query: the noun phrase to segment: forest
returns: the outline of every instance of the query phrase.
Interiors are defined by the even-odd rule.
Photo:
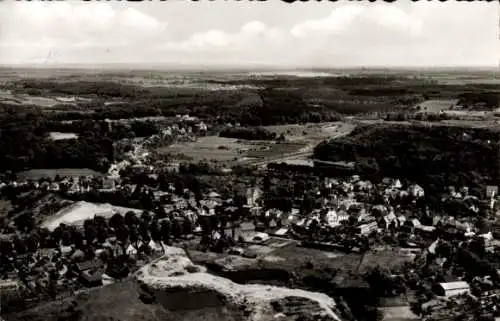
[[[469,128],[434,125],[430,126],[418,125],[367,125],[358,127],[349,135],[344,138],[333,141],[326,141],[317,146],[314,152],[314,157],[321,160],[337,161],[342,160],[356,162],[358,171],[373,178],[380,178],[385,176],[400,177],[420,184],[432,191],[442,191],[445,186],[469,186],[477,191],[484,188],[485,184],[498,183],[499,173],[499,161],[500,136],[497,131],[484,128]]]
[[[237,128],[231,127],[233,128],[227,128],[223,130],[219,133],[219,136],[223,137],[240,139],[251,140],[272,140],[276,138],[276,133],[272,133],[265,129],[261,127],[235,127]]]
[[[228,130],[220,134],[237,138],[256,139],[273,139],[272,135],[251,127],[281,124],[338,121],[352,115],[377,114],[384,115],[387,120],[398,120],[413,119],[414,106],[425,99],[440,98],[454,98],[465,104],[484,104],[492,109],[498,102],[497,85],[444,85],[425,79],[379,75],[304,78],[298,77],[241,77],[235,80],[203,80],[204,84],[221,85],[219,90],[185,87],[145,87],[106,80],[90,81],[82,77],[12,80],[2,87],[16,94],[26,94],[47,97],[60,95],[87,98],[74,104],[62,104],[50,107],[31,105],[16,106],[0,101],[0,170],[16,170],[35,168],[79,167],[103,170],[113,159],[112,143],[119,139],[146,136],[158,133],[158,129],[154,124],[146,122],[134,122],[129,126],[114,126],[112,131],[108,131],[104,119],[125,119],[155,116],[173,117],[184,114],[198,117],[208,124],[238,124],[251,130]],[[51,131],[78,133],[79,138],[70,142],[49,140],[47,135]],[[439,122],[446,116],[414,114],[424,120]],[[231,91],[225,86],[241,86]],[[381,159],[378,167],[388,162]],[[383,159],[387,151],[380,151]],[[372,156],[357,156],[366,159]],[[363,150],[372,150],[366,146]],[[382,147],[386,142],[379,142]]]

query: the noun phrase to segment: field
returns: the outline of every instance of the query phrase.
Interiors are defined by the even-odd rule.
[[[196,142],[184,142],[161,148],[159,152],[172,155],[182,155],[191,160],[195,161],[208,160],[220,162],[236,162],[248,164],[257,161],[269,160],[286,156],[291,154],[302,153],[307,154],[317,144],[325,139],[332,138],[349,133],[356,126],[353,124],[338,122],[333,123],[303,124],[294,124],[270,126],[265,126],[266,129],[279,135],[284,134],[287,141],[283,143],[277,143],[270,141],[250,141],[214,136],[199,137]]]
[[[378,266],[388,268],[394,268],[402,266],[405,262],[410,262],[414,259],[412,256],[407,256],[401,253],[396,249],[392,250],[390,249],[386,249],[381,251],[372,251],[365,253],[358,267],[358,273],[365,273],[374,267]]]
[[[68,299],[56,301],[21,312],[2,316],[7,321],[59,321],[63,320],[82,321],[107,321],[111,320],[130,321],[237,321],[241,319],[238,314],[223,307],[210,307],[201,309],[171,312],[160,303],[146,304],[139,299],[138,288],[135,282],[130,279],[125,281],[108,285]]]
[[[125,216],[125,212],[132,211],[139,215],[142,211],[142,210],[113,206],[106,204],[96,204],[81,201],[73,204],[61,210],[57,213],[49,217],[42,225],[52,231],[62,223],[69,224],[67,225],[81,224],[86,219],[90,219],[97,215],[109,218],[116,212],[118,212]]]
[[[279,135],[283,133],[288,141],[315,141],[320,140],[343,133],[348,132],[352,129],[353,125],[345,122],[326,122],[324,123],[291,124],[284,125],[266,126],[264,128]]]
[[[436,113],[450,109],[450,107],[454,106],[457,102],[459,100],[443,99],[430,99],[432,100],[427,100],[418,104],[418,106],[420,106],[422,111],[423,110],[429,112]]]
[[[189,159],[196,161],[207,160],[221,162],[235,162],[239,160],[258,159],[268,157],[280,156],[285,154],[299,151],[305,144],[296,143],[276,144],[266,141],[248,141],[216,136],[199,137],[196,142],[187,142],[179,143],[166,147],[161,147],[160,152],[173,155],[180,154],[185,156]]]
[[[76,106],[76,102],[87,102],[91,99],[80,97],[74,97],[52,96],[43,96],[23,94],[15,94],[8,90],[0,90],[0,102],[2,102],[17,105],[34,105],[45,108],[50,108],[59,105]]]
[[[54,140],[59,140],[74,139],[78,138],[78,134],[74,133],[53,132],[52,132],[49,133],[51,139]]]
[[[235,158],[242,157],[242,153],[250,149],[250,146],[239,142],[237,139],[227,138],[216,136],[199,137],[196,142],[184,142],[161,148],[159,152],[170,154],[181,154],[195,161],[207,160],[211,160],[225,162],[234,160]]]
[[[61,177],[68,177],[91,176],[102,176],[102,174],[97,172],[90,169],[82,168],[78,169],[78,168],[72,169],[74,168],[60,168],[56,169],[34,169],[17,173],[18,178],[22,180],[37,180],[43,178],[52,178],[52,179],[58,175]]]

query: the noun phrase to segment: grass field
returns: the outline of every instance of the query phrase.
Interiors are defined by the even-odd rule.
[[[74,133],[53,132],[52,132],[49,133],[51,139],[54,140],[59,140],[74,139],[78,138],[78,134]]]
[[[366,252],[363,256],[362,260],[358,268],[358,273],[364,273],[373,268],[377,266],[383,267],[389,269],[398,267],[403,266],[404,263],[413,261],[413,256],[407,256],[401,253],[397,250],[387,249],[380,251],[375,252],[375,251]]]
[[[248,141],[216,136],[199,137],[196,142],[187,142],[179,143],[166,147],[161,147],[160,152],[174,155],[178,154],[186,156],[194,161],[208,160],[222,162],[231,162],[247,158],[259,158],[279,156],[298,151],[305,146],[305,143],[291,143],[275,144],[274,142],[260,141]]]
[[[450,109],[450,107],[455,105],[456,104],[458,100],[442,99],[431,99],[418,104],[420,107],[421,105],[421,110],[424,110],[428,112],[436,113]]]
[[[86,321],[108,321],[112,320],[129,321],[238,321],[242,317],[223,307],[216,307],[184,311],[177,311],[173,312],[166,309],[160,303],[146,304],[139,299],[137,285],[131,280],[121,281],[68,299],[56,301],[21,312],[14,314],[1,316],[7,321],[58,321],[63,320]]]
[[[161,148],[159,152],[173,154],[181,154],[186,156],[194,161],[208,160],[212,160],[224,162],[231,161],[235,158],[242,157],[242,153],[243,153],[250,148],[249,146],[238,142],[237,139],[226,138],[217,136],[208,136],[204,137],[200,137],[196,142],[187,142],[179,143],[166,147]]]
[[[336,122],[338,123],[298,124],[268,126],[264,128],[279,135],[284,134],[286,138],[286,142],[282,143],[276,143],[272,141],[250,141],[214,136],[199,137],[196,142],[184,142],[161,148],[159,152],[172,155],[183,155],[194,161],[208,160],[220,162],[245,162],[279,157],[294,153],[301,152],[307,148],[311,148],[323,140],[339,134],[350,132],[355,126],[351,124]]]
[[[22,180],[37,180],[43,178],[54,178],[57,174],[61,177],[68,176],[68,177],[89,176],[98,176],[102,175],[102,174],[93,170],[85,168],[75,168],[77,169],[69,168],[60,168],[56,169],[35,169],[24,171],[17,173],[18,178]]]

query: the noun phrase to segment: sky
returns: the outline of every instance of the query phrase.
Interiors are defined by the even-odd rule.
[[[392,3],[353,2],[340,0],[336,2],[297,2],[290,4],[277,0],[264,2],[250,1],[202,1],[196,2],[177,0],[143,2],[99,1],[87,2],[71,0],[58,2],[36,1],[0,1],[0,64],[42,64],[50,66],[61,64],[127,64],[197,66],[247,66],[262,65],[280,67],[322,67],[393,66],[406,67],[481,66],[498,66],[500,55],[498,19],[499,10],[497,2],[412,2],[403,0]]]

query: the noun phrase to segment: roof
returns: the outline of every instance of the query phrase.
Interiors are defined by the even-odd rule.
[[[469,288],[469,286],[467,282],[461,281],[457,281],[453,282],[439,283],[440,286],[446,291],[461,289]]]
[[[86,262],[77,263],[76,266],[80,271],[88,270],[88,269],[100,267],[103,265],[101,261],[97,259],[93,259],[95,260],[84,261]]]
[[[255,233],[253,237],[256,238],[254,237],[259,237],[263,239],[265,239],[269,238],[269,235],[266,233],[260,232],[256,232],[258,233]]]
[[[81,276],[88,282],[96,282],[102,280],[102,276],[104,272],[102,269],[101,269],[91,273],[90,273],[87,271],[83,272]]]

